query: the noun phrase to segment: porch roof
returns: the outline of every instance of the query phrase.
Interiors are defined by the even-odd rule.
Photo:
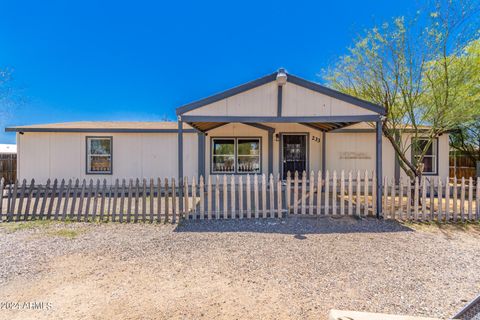
[[[247,123],[245,124],[260,123],[264,124],[273,123],[297,123],[322,131],[326,132],[343,128],[360,122],[375,121],[379,119],[379,116],[375,115],[349,116],[331,116],[309,117],[242,117],[202,116],[190,116],[186,115],[180,117],[181,120],[187,123],[192,127],[202,132],[206,132],[230,123]]]

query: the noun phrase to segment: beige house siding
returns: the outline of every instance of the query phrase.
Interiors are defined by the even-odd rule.
[[[341,116],[364,115],[375,115],[375,112],[368,110],[317,92],[305,88],[292,83],[287,82],[283,87],[283,97],[282,116]]]
[[[177,157],[177,133],[121,133],[101,134],[79,133],[39,133],[27,132],[22,135],[17,134],[18,154],[18,178],[29,180],[33,178],[39,183],[44,183],[49,178],[70,179],[83,178],[87,179],[94,178],[107,179],[107,183],[112,183],[117,178],[136,178],[177,177],[178,164]],[[109,175],[97,174],[86,174],[86,136],[111,136],[113,140],[113,174]],[[197,135],[192,133],[184,133],[184,173],[189,176],[197,175],[198,168],[197,159]]]

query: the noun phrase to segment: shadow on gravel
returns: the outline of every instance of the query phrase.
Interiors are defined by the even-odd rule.
[[[305,234],[322,234],[345,233],[378,233],[401,232],[413,232],[414,230],[407,227],[394,220],[378,220],[374,218],[358,219],[351,217],[340,217],[336,218],[328,217],[308,217],[294,218],[274,219],[228,220],[194,220],[184,221],[175,228],[174,232],[242,232],[290,234],[295,235],[295,239],[302,240],[306,239]]]

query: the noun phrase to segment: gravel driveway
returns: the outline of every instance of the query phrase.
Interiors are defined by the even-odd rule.
[[[409,227],[390,221],[321,218],[312,219],[212,221],[190,222],[179,225],[51,223],[0,224],[1,242],[0,301],[14,303],[0,310],[0,319],[168,319],[174,318],[275,319],[325,319],[330,308],[429,316],[445,318],[451,315],[480,292],[480,238],[478,226],[471,226],[468,230],[458,227],[417,226]],[[23,302],[31,302],[26,308]]]

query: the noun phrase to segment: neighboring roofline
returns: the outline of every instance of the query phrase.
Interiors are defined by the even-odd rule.
[[[275,80],[278,72],[276,72],[263,77],[246,83],[241,85],[219,93],[205,98],[182,106],[176,109],[176,114],[180,115],[184,113],[218,101],[252,89],[271,82]]]
[[[372,111],[381,115],[385,115],[386,113],[384,108],[375,104],[352,96],[304,79],[287,73],[287,82],[289,82],[300,86],[352,104],[365,109]],[[271,74],[236,87],[208,97],[182,106],[176,109],[176,114],[181,115],[185,113],[232,96],[255,88],[265,84],[276,80],[277,72]]]
[[[178,129],[152,129],[116,128],[51,128],[43,127],[45,128],[38,127],[34,128],[24,127],[11,127],[5,128],[5,132],[59,132],[82,133],[80,132],[89,133],[178,133]],[[192,129],[183,129],[183,133],[195,133],[199,131]]]

